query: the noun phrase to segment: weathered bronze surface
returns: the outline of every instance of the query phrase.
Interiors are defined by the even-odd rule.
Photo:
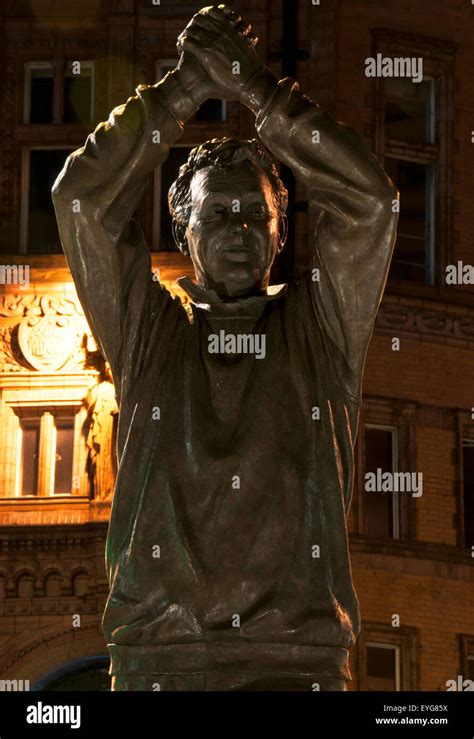
[[[352,491],[353,457],[364,363],[393,248],[396,225],[396,189],[355,132],[327,115],[288,77],[278,82],[258,57],[251,28],[223,5],[196,14],[178,39],[180,65],[155,86],[144,85],[89,136],[84,147],[70,156],[52,191],[62,242],[90,326],[112,370],[120,413],[118,437],[119,464],[106,552],[110,591],[102,623],[111,655],[113,689],[269,690],[343,690],[349,677],[348,652],[359,632],[359,610],[351,576],[345,523]],[[152,278],[150,254],[138,225],[131,219],[152,169],[161,165],[188,120],[208,97],[240,101],[255,113],[258,136],[275,157],[289,166],[307,189],[309,201],[323,211],[314,238],[313,270],[302,281],[268,292],[269,270],[286,237],[286,190],[256,141],[214,140],[195,150],[170,194],[176,242],[193,260],[198,284],[184,278],[179,282],[192,298],[192,322],[179,302]]]

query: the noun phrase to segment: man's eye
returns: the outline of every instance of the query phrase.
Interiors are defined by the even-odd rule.
[[[250,215],[254,217],[266,217],[267,215],[267,211],[264,205],[260,204],[254,204],[249,207],[248,210],[249,215]]]
[[[212,205],[207,211],[207,217],[219,217],[224,215],[226,211],[225,207],[221,205]]]

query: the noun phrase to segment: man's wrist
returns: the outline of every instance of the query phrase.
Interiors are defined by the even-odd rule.
[[[160,89],[166,100],[167,107],[177,120],[183,123],[193,116],[197,111],[202,103],[205,99],[202,89],[196,86],[191,86],[186,78],[184,78],[180,70],[177,68],[167,74],[159,84]]]
[[[252,75],[245,85],[241,93],[240,102],[251,110],[256,116],[274,93],[278,85],[278,80],[266,66],[264,66]]]

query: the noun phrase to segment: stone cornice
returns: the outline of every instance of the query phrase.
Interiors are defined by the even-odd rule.
[[[406,335],[415,335],[436,343],[446,343],[467,348],[474,348],[474,308],[464,305],[444,303],[422,299],[389,294],[384,297],[377,316],[375,327],[376,333],[388,333],[393,336]]]

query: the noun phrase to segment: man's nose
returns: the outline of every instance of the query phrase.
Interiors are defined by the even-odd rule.
[[[244,234],[248,232],[249,228],[248,224],[245,219],[241,214],[235,213],[234,215],[233,213],[230,227],[231,233],[236,234]]]

